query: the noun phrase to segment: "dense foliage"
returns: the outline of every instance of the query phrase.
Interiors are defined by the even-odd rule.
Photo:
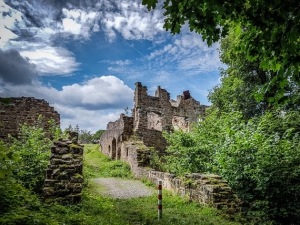
[[[162,220],[157,221],[157,198],[156,194],[148,197],[129,199],[114,199],[102,196],[103,188],[100,184],[90,180],[83,190],[82,202],[77,205],[62,205],[55,203],[47,204],[41,201],[38,196],[33,193],[16,182],[11,176],[4,180],[0,180],[0,200],[1,204],[0,211],[0,224],[21,225],[30,225],[34,224],[43,225],[48,225],[71,224],[76,225],[121,224],[201,224],[205,225],[230,224],[239,224],[231,221],[227,221],[219,215],[216,210],[203,207],[196,203],[191,203],[180,197],[171,195],[170,193],[164,192],[164,215]],[[110,176],[128,178],[132,178],[129,166],[122,162],[113,160],[100,153],[98,145],[85,145],[84,154],[84,177],[88,177]]]
[[[15,154],[19,156],[19,160],[12,163],[14,167],[13,172],[13,177],[24,187],[37,193],[41,193],[45,176],[46,167],[49,162],[49,158],[51,153],[50,150],[52,143],[50,137],[54,137],[59,134],[59,130],[52,121],[49,121],[51,128],[50,130],[51,134],[44,131],[41,125],[41,121],[42,117],[39,117],[35,125],[36,126],[28,126],[26,123],[20,126],[20,130],[19,137],[17,138],[10,137],[13,142],[9,145],[9,149]]]
[[[273,220],[282,224],[291,224],[299,221],[300,209],[299,203],[300,193],[300,188],[299,184],[300,176],[300,113],[297,111],[291,111],[287,112],[279,111],[269,112],[259,117],[254,117],[248,121],[242,120],[242,114],[238,112],[228,113],[220,113],[215,110],[204,120],[195,125],[192,133],[186,133],[179,131],[170,134],[166,134],[170,146],[167,151],[172,154],[166,157],[167,163],[166,168],[171,172],[180,175],[192,172],[203,172],[216,173],[221,175],[227,180],[233,189],[244,202],[244,213],[254,221],[261,223],[265,221]]]
[[[164,15],[166,16],[164,26],[166,30],[170,30],[172,34],[179,33],[184,24],[188,23],[191,31],[194,31],[202,35],[203,40],[206,40],[209,46],[213,43],[227,36],[230,31],[234,31],[235,35],[239,40],[234,49],[235,53],[244,53],[246,59],[252,62],[257,62],[261,70],[270,72],[268,79],[264,83],[262,88],[256,90],[259,95],[263,95],[266,92],[274,89],[275,93],[271,100],[277,102],[289,100],[285,96],[285,91],[286,87],[290,82],[299,84],[300,80],[300,54],[300,5],[298,0],[279,1],[253,0],[242,1],[242,0],[231,1],[199,0],[201,1],[189,0],[163,0]],[[147,5],[149,10],[155,8],[159,0],[143,0],[142,4]]]
[[[206,118],[194,125],[192,132],[186,133],[179,131],[165,135],[170,145],[167,150],[170,154],[165,157],[167,164],[162,167],[171,172],[179,175],[192,172],[203,172],[218,173],[228,180],[234,190],[244,202],[243,207],[244,214],[255,224],[271,224],[275,223],[284,224],[298,224],[300,217],[300,207],[298,203],[300,196],[299,180],[300,176],[300,140],[299,136],[300,126],[300,116],[299,112],[300,98],[300,50],[300,6],[299,1],[293,0],[283,2],[279,1],[250,0],[244,1],[222,1],[164,0],[162,8],[166,17],[164,27],[174,34],[179,33],[183,26],[187,23],[192,31],[199,33],[209,46],[214,42],[220,41],[220,59],[226,66],[221,72],[221,83],[209,92],[209,99],[213,104]],[[154,9],[159,2],[156,0],[143,0],[143,4],[147,6],[149,10]]]
[[[259,68],[259,59],[252,61],[248,60],[244,52],[237,53],[233,50],[240,44],[240,39],[235,33],[231,31],[228,36],[221,41],[220,52],[220,58],[223,63],[227,65],[226,68],[221,69],[221,84],[215,87],[210,93],[208,97],[211,102],[222,112],[242,111],[244,119],[248,119],[254,116],[262,115],[266,110],[270,110],[278,107],[279,103],[275,101],[277,91],[280,86],[284,85],[284,97],[282,97],[280,107],[285,110],[297,110],[300,103],[300,97],[299,93],[300,87],[298,83],[292,81],[280,84],[276,87],[274,87],[259,94],[264,88],[264,84],[271,82],[271,79],[277,74],[271,71],[265,71]]]

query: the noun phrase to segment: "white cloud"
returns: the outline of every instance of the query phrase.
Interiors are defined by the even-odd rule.
[[[90,80],[83,84],[75,84],[68,86],[63,86],[62,91],[60,94],[60,100],[66,104],[68,102],[72,102],[72,105],[85,108],[99,109],[112,108],[118,108],[122,106],[126,107],[126,104],[131,104],[133,97],[133,90],[126,85],[118,78],[114,76],[102,76]]]
[[[36,68],[40,75],[68,75],[77,70],[80,64],[76,60],[72,52],[60,47],[54,47],[42,42],[38,43],[34,43],[25,41],[10,41],[10,43],[6,45],[5,49],[17,49],[23,57],[28,57],[30,60],[30,62],[36,65]]]
[[[132,61],[130,60],[115,60],[117,61],[109,60],[101,60],[100,63],[108,63],[108,64],[121,66],[128,65],[132,64]]]
[[[80,84],[75,83],[75,84],[63,86],[61,91],[58,90],[52,87],[48,87],[42,86],[38,83],[34,83],[34,85],[25,85],[13,86],[6,84],[2,87],[5,91],[3,94],[6,96],[31,96],[36,97],[43,98],[51,102],[67,106],[74,107],[78,107],[95,110],[114,108],[115,109],[126,107],[128,105],[132,104],[133,94],[133,90],[128,87],[123,81],[118,78],[114,76],[101,76],[89,80],[84,83]]]
[[[157,6],[157,10],[149,12],[144,5],[143,7],[140,2],[132,2],[128,3],[128,1],[123,0],[115,2],[116,6],[115,10],[104,10],[103,16],[104,16],[101,20],[105,31],[110,41],[113,41],[116,36],[115,31],[119,32],[125,39],[130,40],[138,40],[140,39],[153,40],[155,36],[163,32],[163,17],[162,10],[158,10],[161,8]]]
[[[69,9],[63,8],[62,11],[65,18],[62,19],[62,24],[61,31],[63,32],[67,32],[73,34],[76,39],[78,39],[82,37],[86,39],[90,37],[92,32],[98,32],[100,29],[98,24],[97,24],[100,18],[100,12],[96,11],[92,9]]]
[[[51,87],[43,86],[37,82],[32,85],[23,85],[15,86],[7,84],[0,86],[0,95],[6,97],[19,97],[23,96],[28,97],[35,97],[40,99],[44,99],[54,106],[56,111],[61,114],[61,122],[63,126],[74,125],[79,124],[84,130],[93,130],[104,129],[108,122],[116,120],[121,112],[123,112],[125,107],[133,108],[133,90],[128,87],[122,80],[114,76],[101,76],[89,80],[82,84],[76,84],[63,86],[61,91]]]
[[[219,54],[217,50],[219,43],[215,43],[209,48],[206,43],[202,41],[201,35],[194,33],[184,33],[180,35],[173,37],[173,39],[170,43],[159,48],[149,54],[146,58],[153,64],[159,66],[165,66],[170,64],[175,65],[177,70],[184,72],[185,75],[197,75],[204,72],[217,71],[222,65],[219,58]]]
[[[63,27],[63,31],[65,32],[69,32],[76,35],[80,34],[82,24],[78,23],[72,19],[66,18],[62,20]]]
[[[9,40],[14,39],[18,37],[16,34],[11,31],[12,30],[16,29],[16,25],[17,25],[23,29],[25,25],[22,19],[22,13],[16,10],[5,4],[3,0],[0,0],[0,21],[1,19],[0,28],[0,38],[1,36],[0,43],[0,48],[2,48]]]
[[[115,121],[119,118],[121,113],[124,113],[124,110],[113,110],[109,111],[105,110],[93,110],[93,111],[80,108],[77,107],[73,108],[66,107],[62,105],[55,104],[51,105],[54,106],[55,110],[59,112],[61,117],[61,127],[63,131],[65,129],[71,125],[74,127],[78,124],[80,130],[85,130],[90,131],[93,133],[100,129],[106,129],[106,126],[108,122]]]

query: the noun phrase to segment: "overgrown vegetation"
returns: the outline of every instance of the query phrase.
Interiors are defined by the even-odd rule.
[[[35,125],[33,126],[28,126],[26,123],[20,126],[20,131],[18,139],[10,136],[12,142],[9,146],[10,151],[19,157],[19,160],[11,162],[11,164],[13,167],[13,178],[24,187],[36,193],[40,194],[42,191],[43,184],[45,177],[45,172],[47,165],[49,162],[50,153],[50,149],[52,145],[52,140],[48,137],[52,136],[54,138],[60,135],[60,129],[57,128],[53,122],[54,121],[48,121],[51,126],[51,135],[46,133],[43,129],[41,125],[42,118],[40,115]]]
[[[122,162],[118,160],[113,160],[108,157],[100,152],[99,145],[91,144],[86,144],[85,147],[84,167],[84,171],[85,175],[91,178],[102,177],[112,177],[129,178],[133,178],[129,165]]]
[[[170,172],[180,175],[193,172],[204,172],[220,174],[227,180],[232,188],[244,202],[244,213],[250,220],[261,224],[267,221],[273,221],[273,223],[288,224],[296,223],[299,219],[300,206],[298,200],[300,196],[300,188],[299,184],[300,172],[300,139],[299,135],[300,127],[300,115],[298,111],[293,111],[285,112],[279,111],[269,112],[260,117],[256,117],[244,122],[242,113],[237,112],[220,114],[216,109],[204,120],[195,125],[192,133],[186,133],[179,131],[170,134],[166,134],[170,146],[167,151],[172,154],[165,157],[167,162],[165,168]]]
[[[174,195],[164,191],[163,194],[164,198],[163,203],[163,219],[158,222],[157,215],[157,198],[156,194],[149,197],[142,197],[130,199],[113,199],[105,197],[98,197],[101,193],[101,185],[91,180],[85,190],[85,196],[82,204],[87,204],[85,209],[91,213],[95,212],[93,224],[150,224],[148,225],[157,224],[195,224],[208,225],[221,224],[228,225],[239,224],[239,223],[228,221],[221,216],[222,212],[210,208],[204,207],[196,203],[192,203],[187,199]],[[111,173],[107,173],[106,167],[110,167],[110,162],[117,162],[117,166],[123,164],[123,168],[128,165],[118,161],[113,161],[102,154],[99,150],[99,146],[91,145],[85,145],[85,173],[88,173],[90,177],[132,177],[130,170],[128,170],[126,176],[120,171],[118,169]],[[96,170],[98,166],[99,171]]]
[[[133,178],[128,165],[119,161],[113,161],[99,152],[99,145],[86,145],[84,152],[84,168],[85,186],[81,203],[76,205],[61,205],[54,202],[47,204],[41,201],[40,196],[43,181],[45,173],[45,167],[49,160],[50,147],[51,141],[46,138],[45,133],[37,122],[36,126],[30,127],[25,124],[20,127],[20,140],[14,139],[12,145],[7,147],[2,142],[0,150],[0,169],[1,173],[0,182],[0,224],[14,225],[15,224],[25,225],[40,224],[50,225],[69,224],[83,224],[87,225],[104,224],[113,224],[117,225],[124,224],[201,224],[205,225],[224,224],[235,224],[237,223],[227,221],[219,215],[221,212],[211,209],[203,207],[195,203],[191,203],[177,196],[170,195],[167,191],[164,194],[164,218],[160,221],[157,220],[157,196],[155,195],[148,197],[123,200],[113,199],[105,197],[101,197],[101,186],[90,179],[97,177],[110,177]],[[58,135],[60,132],[53,128]]]
[[[300,127],[300,117],[299,113],[300,97],[299,36],[300,32],[299,21],[299,2],[295,0],[286,2],[276,1],[236,1],[232,2],[214,1],[188,1],[164,0],[162,6],[165,11],[164,27],[172,33],[179,33],[185,22],[189,24],[190,30],[199,33],[209,46],[214,42],[220,41],[220,59],[227,66],[221,70],[221,83],[210,91],[209,98],[213,105],[207,113],[207,117],[195,125],[190,134],[179,131],[169,134],[165,134],[169,142],[168,155],[160,161],[167,160],[166,164],[158,162],[166,170],[179,175],[192,172],[206,172],[219,174],[229,181],[230,185],[243,201],[243,212],[249,223],[258,224],[299,224],[300,218],[300,207],[299,203],[300,195],[300,141],[299,137]],[[142,4],[146,5],[150,10],[161,4],[156,0],[143,0]]]
[[[78,123],[75,127],[74,129],[71,124],[65,131],[74,131],[78,133],[78,138],[80,142],[85,144],[89,144],[93,143],[94,144],[99,142],[101,135],[106,131],[101,129],[95,132],[97,133],[93,134],[89,131],[85,130],[80,130]]]

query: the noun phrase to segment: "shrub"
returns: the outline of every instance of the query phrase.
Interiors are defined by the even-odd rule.
[[[40,115],[35,126],[28,126],[26,123],[20,126],[20,132],[18,138],[14,138],[10,136],[13,142],[9,147],[11,151],[19,156],[20,160],[13,163],[14,167],[13,171],[13,175],[19,183],[20,182],[24,187],[41,194],[45,177],[47,165],[49,161],[51,150],[52,142],[45,132],[41,126],[42,117]],[[57,129],[59,128],[53,127],[48,131],[52,131],[49,136],[54,136],[58,135]]]
[[[300,195],[300,188],[299,184],[300,176],[300,113],[296,111],[282,112],[284,111],[267,112],[263,115],[259,117],[255,117],[247,121],[242,119],[242,114],[238,112],[226,113],[220,113],[216,111],[195,125],[191,133],[185,133],[178,130],[172,134],[167,134],[166,137],[170,145],[167,150],[171,155],[166,157],[168,165],[169,171],[180,175],[185,173],[196,172],[204,173],[205,172],[216,173],[228,180],[230,185],[233,189],[244,202],[244,212],[254,221],[260,223],[271,220],[280,223],[290,224],[297,223],[300,218],[300,207],[299,203]]]

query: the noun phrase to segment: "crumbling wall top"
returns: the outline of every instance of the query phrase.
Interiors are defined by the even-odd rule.
[[[0,98],[0,120],[2,124],[1,129],[0,135],[0,139],[6,139],[9,134],[17,138],[18,132],[19,124],[27,123],[29,125],[34,125],[41,114],[42,116],[42,125],[45,130],[48,130],[50,126],[48,121],[52,119],[56,122],[57,125],[60,125],[60,116],[54,108],[50,106],[48,102],[43,99],[37,99],[33,97],[21,97],[19,98],[14,97],[10,98]]]

